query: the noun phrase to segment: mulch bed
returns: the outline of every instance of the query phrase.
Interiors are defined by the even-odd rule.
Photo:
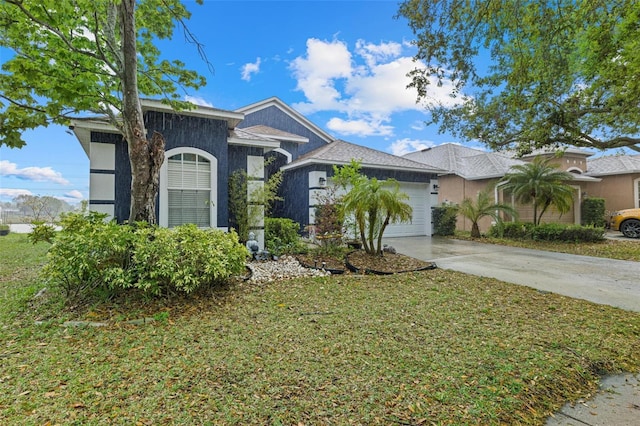
[[[305,267],[318,268],[322,268],[324,262],[324,268],[329,270],[335,273],[339,271],[349,271],[355,273],[389,274],[416,271],[436,268],[435,264],[397,253],[383,253],[383,256],[376,256],[370,255],[361,249],[348,253],[345,259],[340,259],[333,257],[326,256],[304,255],[297,256],[298,261]]]

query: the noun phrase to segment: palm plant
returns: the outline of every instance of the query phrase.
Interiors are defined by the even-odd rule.
[[[517,201],[523,204],[533,204],[533,225],[538,225],[543,215],[552,204],[562,214],[568,212],[573,204],[574,191],[572,187],[565,182],[574,178],[571,173],[560,170],[541,157],[536,157],[531,163],[513,166],[513,172],[506,174],[502,180],[504,189],[512,192]]]
[[[412,207],[404,201],[408,199],[408,195],[399,191],[399,185],[395,180],[391,179],[384,181],[380,181],[375,178],[363,178],[344,196],[344,211],[353,213],[358,226],[361,240],[365,251],[369,254],[382,255],[382,236],[387,226],[391,223],[410,221],[412,216]]]
[[[464,199],[458,208],[458,213],[472,222],[471,235],[472,238],[480,238],[481,236],[478,224],[479,220],[485,217],[490,217],[497,222],[501,222],[500,211],[517,217],[517,211],[511,206],[507,204],[494,202],[491,197],[488,190],[478,192],[477,200],[473,200],[469,198]]]

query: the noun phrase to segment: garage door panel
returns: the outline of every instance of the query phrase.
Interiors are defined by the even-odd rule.
[[[412,207],[413,211],[412,216],[412,221],[409,223],[404,223],[392,224],[387,227],[384,234],[385,237],[416,236],[428,235],[427,230],[431,228],[430,211],[430,207],[427,200],[428,195],[429,185],[425,183],[418,183],[400,182],[400,191],[405,193],[410,197],[407,201]]]

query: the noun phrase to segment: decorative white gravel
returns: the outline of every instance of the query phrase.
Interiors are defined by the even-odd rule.
[[[247,263],[247,267],[251,270],[252,274],[248,281],[250,283],[264,283],[277,280],[301,277],[328,276],[330,272],[319,269],[312,269],[303,267],[293,256],[284,256],[275,261],[255,261]]]

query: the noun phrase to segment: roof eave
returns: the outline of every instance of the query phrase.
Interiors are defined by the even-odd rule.
[[[291,170],[310,165],[336,165],[338,166],[350,164],[350,161],[334,161],[318,159],[309,159],[298,162],[294,162],[281,167],[281,170]],[[374,164],[360,163],[361,168],[389,170],[397,170],[414,172],[428,174],[437,174],[441,172],[441,170],[437,170],[418,168],[404,167],[400,166],[378,165]]]
[[[607,176],[618,175],[631,174],[640,173],[640,169],[636,170],[625,170],[606,172],[588,172],[584,174],[587,176],[595,177],[602,176]]]
[[[100,131],[110,133],[121,134],[117,128],[107,121],[96,119],[79,119],[72,119],[69,126],[79,141],[87,157],[90,158],[91,131]]]
[[[258,136],[264,137],[266,138],[277,139],[284,142],[305,143],[309,143],[309,139],[305,137],[293,137],[274,135],[265,134],[252,132]]]
[[[271,149],[280,147],[280,142],[273,140],[253,139],[249,139],[229,137],[227,141],[229,145],[247,146],[265,148],[269,148]]]
[[[149,99],[142,99],[141,104],[144,111],[153,111],[170,113],[197,117],[219,119],[227,121],[229,130],[235,128],[244,118],[244,113],[239,112],[223,110],[211,107],[202,106],[193,104],[194,105],[194,109],[177,110],[159,100]]]

